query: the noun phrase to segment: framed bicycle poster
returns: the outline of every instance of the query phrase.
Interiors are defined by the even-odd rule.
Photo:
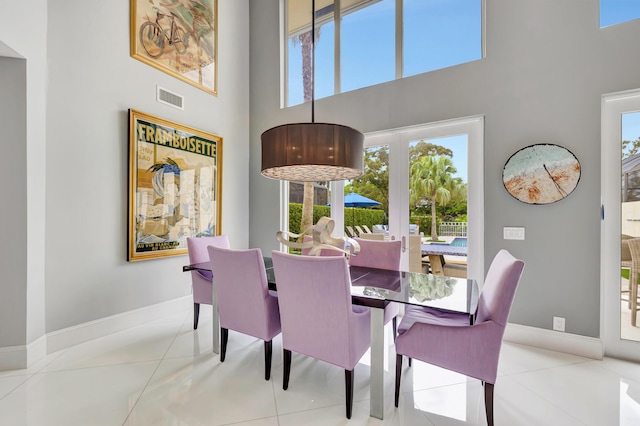
[[[128,261],[134,261],[187,254],[187,237],[200,237],[220,235],[221,224],[222,137],[130,109],[129,114],[129,185]]]
[[[131,56],[162,71],[216,96],[217,93],[217,0],[130,0],[130,44]]]

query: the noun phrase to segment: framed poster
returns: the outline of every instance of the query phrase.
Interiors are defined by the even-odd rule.
[[[217,96],[217,0],[130,0],[130,44],[131,56],[141,61],[203,90]]]
[[[550,204],[565,198],[577,187],[581,174],[581,166],[574,154],[565,148],[554,144],[536,144],[521,149],[510,157],[503,168],[503,183],[507,192],[519,201],[529,204]]]
[[[129,185],[128,261],[134,261],[187,254],[186,237],[220,235],[221,217],[222,138],[215,135],[130,109],[129,114]]]

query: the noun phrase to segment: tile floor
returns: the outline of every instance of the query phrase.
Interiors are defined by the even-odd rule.
[[[280,338],[274,339],[274,362],[271,381],[264,381],[262,342],[231,332],[227,359],[223,364],[211,352],[211,308],[203,305],[199,329],[193,332],[191,311],[101,338],[52,354],[30,369],[0,372],[0,425],[127,425],[236,425],[240,426],[361,425],[485,425],[481,386],[478,381],[418,362],[405,369],[399,408],[393,407],[394,359],[393,344],[388,344],[388,371],[385,377],[385,421],[369,418],[368,361],[366,354],[356,368],[354,414],[349,422],[344,415],[344,374],[339,368],[294,354],[289,391],[282,391],[282,359]],[[610,358],[600,361],[504,342],[495,397],[496,425],[603,425],[640,425],[640,365]],[[388,326],[387,340],[392,341]]]

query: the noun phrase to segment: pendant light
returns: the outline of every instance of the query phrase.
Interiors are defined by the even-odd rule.
[[[262,161],[261,172],[263,176],[274,179],[302,182],[317,182],[347,180],[358,178],[363,175],[363,155],[364,135],[359,131],[345,125],[326,123],[315,123],[315,114],[314,78],[315,70],[315,0],[313,0],[311,16],[311,44],[312,63],[311,82],[311,122],[286,124],[274,127],[262,133]]]

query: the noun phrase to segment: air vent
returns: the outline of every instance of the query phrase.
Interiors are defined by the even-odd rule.
[[[176,94],[158,86],[157,87],[157,101],[164,104],[172,106],[181,110],[184,110],[184,98],[180,95]]]

